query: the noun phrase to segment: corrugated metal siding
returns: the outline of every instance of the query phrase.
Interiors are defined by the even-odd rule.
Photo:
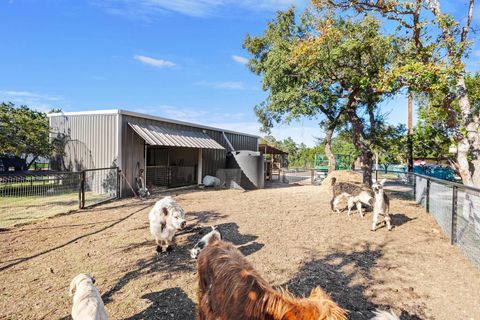
[[[79,171],[85,169],[89,169],[116,166],[117,157],[117,115],[85,115],[63,116],[56,116],[50,117],[51,138],[58,134],[65,134],[67,137],[67,142],[65,146],[65,151],[64,162],[67,170]]]
[[[225,149],[205,133],[200,131],[182,130],[167,128],[153,125],[137,124],[128,123],[131,128],[136,132],[145,140],[148,145],[156,146],[185,147],[190,148],[221,149]]]

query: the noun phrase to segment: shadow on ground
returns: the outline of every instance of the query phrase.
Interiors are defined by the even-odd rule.
[[[196,261],[190,257],[189,249],[193,248],[196,243],[200,238],[211,230],[211,227],[197,227],[188,228],[178,233],[175,237],[183,239],[178,239],[179,244],[174,246],[174,251],[171,253],[156,254],[154,245],[147,241],[132,244],[122,249],[124,251],[131,252],[142,246],[152,245],[152,257],[148,259],[139,259],[133,269],[122,276],[115,285],[102,295],[102,299],[106,304],[110,302],[114,294],[122,289],[130,282],[138,278],[154,273],[163,273],[165,277],[170,277],[172,273],[196,272]],[[249,255],[261,249],[264,245],[253,241],[258,238],[255,235],[241,234],[237,223],[224,223],[216,226],[222,235],[224,240],[234,243],[244,255]],[[210,213],[210,216],[215,216],[215,213]]]
[[[357,320],[370,319],[374,316],[373,312],[377,309],[388,310],[393,306],[387,305],[378,305],[371,302],[366,294],[373,281],[371,273],[373,269],[378,267],[377,260],[383,256],[383,247],[372,248],[370,244],[364,243],[361,249],[349,253],[340,251],[332,253],[320,259],[313,259],[302,266],[297,274],[289,281],[285,285],[295,296],[308,296],[313,288],[319,286],[331,295],[332,299],[340,305],[344,309],[348,310],[348,318],[352,320]],[[405,311],[404,310],[399,318],[403,320],[415,320],[422,319]],[[416,310],[418,314],[423,315],[422,310]],[[388,266],[380,266],[388,269]],[[358,279],[365,279],[359,282]]]
[[[195,319],[196,305],[181,288],[177,287],[171,288],[162,291],[149,293],[141,297],[143,299],[147,299],[151,301],[151,305],[147,308],[139,313],[131,317],[124,319],[127,320],[156,319],[165,319],[180,320]]]

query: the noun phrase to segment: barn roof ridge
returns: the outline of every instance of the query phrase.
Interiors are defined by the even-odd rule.
[[[81,111],[74,112],[70,112],[52,113],[47,115],[48,117],[65,116],[88,115],[99,115],[118,114],[131,116],[141,118],[154,120],[177,124],[189,126],[204,129],[222,132],[247,136],[255,138],[260,138],[259,136],[251,134],[230,130],[221,128],[213,127],[195,123],[172,119],[142,113],[125,110],[121,109],[105,109],[103,110]]]

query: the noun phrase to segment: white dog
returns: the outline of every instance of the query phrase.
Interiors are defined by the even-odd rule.
[[[196,259],[197,259],[199,253],[208,245],[211,238],[215,235],[218,240],[222,239],[221,233],[219,232],[215,226],[211,226],[212,230],[201,238],[196,244],[193,249],[190,250],[190,254],[191,258]]]
[[[74,320],[107,320],[108,318],[104,305],[99,292],[94,285],[94,280],[89,274],[79,274],[70,282],[70,296],[73,296],[73,305],[71,315]]]
[[[170,196],[168,196],[156,202],[156,203],[149,213],[150,231],[156,242],[157,246],[157,252],[159,253],[163,251],[162,247],[165,243],[167,253],[173,249],[171,245],[174,236],[177,230],[185,228],[186,224],[185,215],[184,211],[176,201]]]

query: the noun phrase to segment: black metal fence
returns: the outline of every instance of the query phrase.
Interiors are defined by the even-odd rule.
[[[387,188],[389,192],[398,195],[407,199],[412,199],[418,204],[425,208],[426,212],[432,215],[444,233],[449,239],[451,243],[459,247],[466,257],[478,268],[480,268],[480,189],[453,182],[415,173],[379,170],[374,172],[374,176],[379,180],[384,178],[387,179]]]
[[[423,175],[415,174],[415,201],[423,206],[428,213],[432,214],[443,231],[453,244],[457,245],[469,260],[480,269],[480,189],[467,186],[460,184]]]
[[[119,194],[119,176],[118,167],[111,168],[91,169],[78,172],[59,172],[47,171],[25,172],[18,173],[12,172],[0,174],[0,227],[9,227],[20,224],[35,221],[40,219],[80,208],[85,208],[106,201],[117,198]]]

